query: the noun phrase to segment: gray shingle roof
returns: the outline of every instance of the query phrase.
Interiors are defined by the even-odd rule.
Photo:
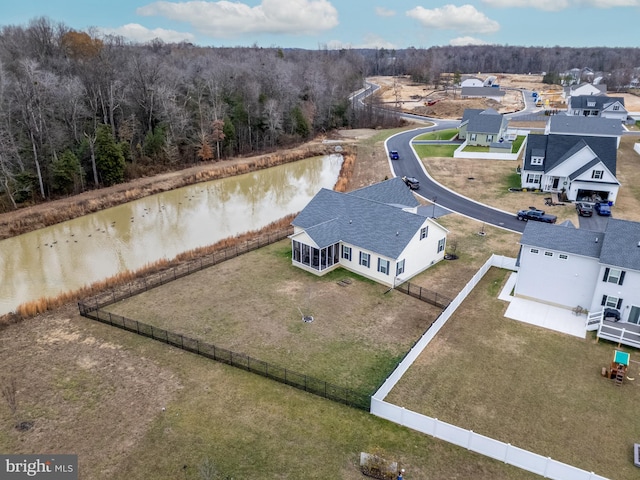
[[[616,176],[617,140],[615,137],[581,136],[577,135],[557,135],[529,135],[525,152],[525,156],[524,169],[528,170],[548,172],[569,158],[587,145],[603,163],[612,174]],[[536,165],[531,165],[531,154],[533,149],[545,149],[545,155],[544,163],[542,166]]]
[[[394,178],[350,192],[348,194],[370,200],[397,206],[414,207],[420,205],[416,198],[406,186],[403,180],[399,176]]]
[[[602,264],[627,268],[640,271],[640,223],[624,220],[610,218],[605,229],[605,239],[603,243],[600,259]]]
[[[496,97],[505,95],[504,91],[497,87],[461,87],[461,96],[486,97]]]
[[[593,108],[601,110],[611,105],[616,102],[619,102],[624,107],[624,97],[611,97],[604,95],[582,95],[578,96],[570,96],[570,108],[575,109],[591,109]],[[594,106],[589,106],[590,103],[594,103]]]
[[[618,136],[622,134],[622,124],[620,120],[601,117],[592,117],[565,115],[555,115],[550,117],[549,122],[549,134],[576,134],[594,136],[601,135],[614,135]]]
[[[348,194],[336,192],[328,189],[322,189],[292,221],[294,226],[304,229],[320,248],[342,241],[393,259],[397,258],[426,221],[425,217],[407,212],[396,206],[367,198],[367,196],[377,197],[380,191],[389,190],[393,199],[405,196],[399,192],[392,193],[394,189],[408,190],[404,182],[399,183],[393,179],[382,183],[378,189],[364,189]]]
[[[569,254],[575,254],[599,259],[603,243],[604,234],[601,232],[596,232],[559,225],[555,225],[537,222],[528,222],[524,230],[520,243],[524,245],[557,251]]]
[[[497,134],[502,130],[503,123],[506,123],[506,119],[496,111],[492,109],[481,110],[475,109],[466,109],[463,114],[461,125],[467,121],[467,133],[480,133]]]
[[[609,218],[605,232],[595,232],[582,229],[568,228],[558,225],[533,222],[528,222],[521,238],[521,244],[529,246],[548,249],[565,253],[597,258],[601,264],[640,271],[640,223],[624,220]]]

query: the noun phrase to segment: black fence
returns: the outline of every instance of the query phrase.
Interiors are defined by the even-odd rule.
[[[337,402],[368,411],[370,407],[370,395],[339,386],[287,369],[195,339],[102,310],[104,307],[186,276],[224,261],[281,240],[291,233],[292,229],[286,229],[281,231],[258,237],[193,261],[171,268],[152,277],[145,277],[120,289],[111,291],[78,304],[80,315],[116,327],[123,329],[244,370],[251,372]]]
[[[151,289],[157,287],[238,256],[282,240],[293,232],[293,228],[287,228],[245,241],[240,242],[235,245],[171,268],[154,275],[149,275],[118,289],[111,290],[86,301],[87,308],[95,302],[95,308],[100,308],[134,296]]]
[[[438,293],[410,283],[411,282],[407,282],[395,287],[397,290],[419,299],[425,302],[443,309],[447,307],[453,300],[439,293]]]
[[[368,411],[370,407],[370,395],[334,385],[324,381],[255,359],[247,355],[238,353],[195,339],[175,333],[115,314],[100,310],[100,306],[89,306],[79,302],[79,309],[82,316],[150,338],[182,349],[262,376],[305,391],[349,406]]]

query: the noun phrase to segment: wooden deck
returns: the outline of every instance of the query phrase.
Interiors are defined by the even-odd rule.
[[[598,328],[597,337],[618,343],[636,348],[640,348],[640,325],[623,322],[615,322],[602,319]]]

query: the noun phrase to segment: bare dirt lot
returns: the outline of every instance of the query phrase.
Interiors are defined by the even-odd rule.
[[[543,101],[549,100],[549,108],[566,108],[566,103],[561,96],[562,90],[560,86],[543,84],[541,75],[481,74],[479,78],[485,78],[490,75],[496,76],[501,89],[506,92],[501,102],[489,99],[460,99],[460,89],[453,89],[434,88],[434,86],[416,83],[407,77],[372,77],[368,80],[381,86],[379,98],[386,105],[396,107],[404,111],[437,118],[460,119],[467,108],[480,109],[492,108],[501,113],[511,113],[522,109],[524,105],[521,92],[513,89],[522,88],[539,92]],[[625,101],[625,106],[629,112],[640,112],[640,97],[628,94],[609,93],[609,96],[623,97]],[[427,105],[431,101],[436,101],[435,105]]]

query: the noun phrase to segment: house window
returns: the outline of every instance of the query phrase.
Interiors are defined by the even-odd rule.
[[[494,136],[492,135],[487,135],[487,138],[486,139],[488,143],[490,142],[494,142],[493,141]]]
[[[420,233],[420,240],[427,238],[428,234],[428,226],[424,226],[426,227],[421,228]]]
[[[388,275],[389,273],[389,261],[384,259],[378,258],[378,272]]]
[[[351,259],[351,247],[344,245],[342,245],[342,251],[341,255],[343,259],[350,261]]]
[[[614,111],[618,111],[620,106],[618,105],[614,105],[613,108]]]
[[[548,251],[546,251],[545,250],[544,255],[548,257],[553,257],[553,253]]]
[[[474,134],[470,134],[470,140],[472,141],[476,141],[477,139],[477,134],[473,133]]]
[[[595,170],[593,171],[592,172],[592,179],[602,179],[603,177],[604,171],[600,170]]]
[[[533,174],[529,173],[528,175],[527,173],[526,183],[539,184],[540,184],[541,180],[541,174]]]
[[[569,259],[567,258],[569,257],[565,254],[559,254],[559,258],[565,260]]]
[[[446,240],[447,239],[443,238],[438,241],[437,253],[438,253],[442,252],[445,248],[445,244]]]
[[[405,261],[404,259],[396,263],[396,276],[400,275],[400,274],[404,273],[405,267]]]
[[[533,254],[538,254],[539,252],[539,250],[537,249],[532,248],[531,250],[530,248],[530,252]]]
[[[531,165],[542,165],[543,163],[543,157],[532,157],[531,160]]]
[[[611,268],[605,268],[603,279],[604,282],[613,283],[618,285],[622,285],[624,280],[625,272],[619,269]]]
[[[365,267],[369,268],[370,262],[370,254],[364,252],[360,252],[359,264]]]
[[[620,298],[615,297],[606,295],[603,295],[601,303],[601,306],[612,308],[620,309],[622,305],[622,299]]]

